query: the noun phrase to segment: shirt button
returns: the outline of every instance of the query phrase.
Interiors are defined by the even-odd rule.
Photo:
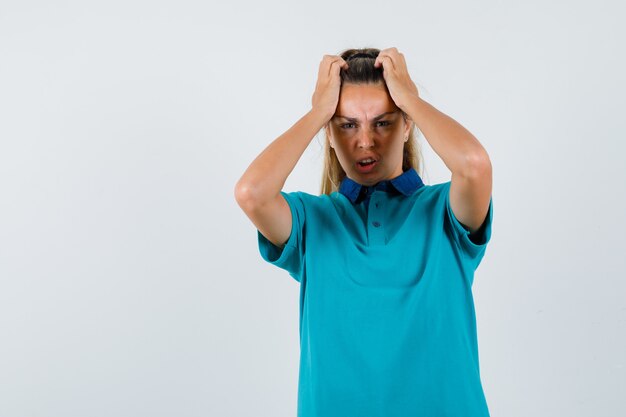
[[[375,206],[378,207],[379,207],[379,203],[375,203]]]
[[[380,225],[380,223],[376,221],[375,221],[372,223],[374,227],[379,227]]]

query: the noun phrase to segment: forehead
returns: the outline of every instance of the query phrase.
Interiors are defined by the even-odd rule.
[[[335,116],[339,115],[360,120],[365,120],[373,118],[383,113],[396,110],[398,109],[383,84],[368,84],[362,85],[344,84],[341,89],[336,111]]]

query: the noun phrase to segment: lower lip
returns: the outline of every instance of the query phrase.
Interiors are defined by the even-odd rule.
[[[374,168],[378,163],[378,161],[376,161],[371,164],[366,166],[362,166],[358,163],[356,163],[357,170],[361,173],[368,173],[374,169]]]

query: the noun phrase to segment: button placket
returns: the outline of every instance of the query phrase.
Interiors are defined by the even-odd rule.
[[[385,237],[381,206],[380,201],[382,197],[383,191],[375,190],[370,197],[370,209],[368,215],[368,233],[370,245],[385,245]]]

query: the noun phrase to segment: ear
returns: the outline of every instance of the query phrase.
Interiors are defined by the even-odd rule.
[[[414,125],[414,123],[411,118],[407,115],[406,114],[405,123],[405,130],[404,135],[405,137],[409,135],[410,131],[413,129]]]
[[[329,124],[326,124],[324,129],[329,142],[330,147],[334,149],[333,141],[329,126]]]

